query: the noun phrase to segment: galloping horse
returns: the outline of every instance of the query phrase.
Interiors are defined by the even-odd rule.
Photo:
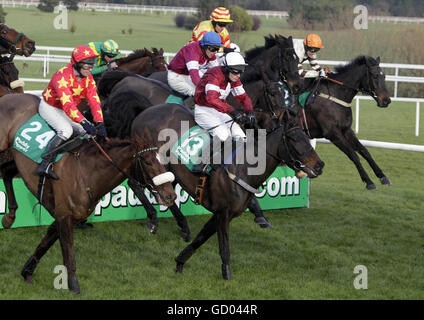
[[[295,168],[301,163],[310,177],[317,177],[322,171],[324,164],[312,148],[306,135],[297,124],[295,119],[288,118],[286,113],[281,114],[282,125],[266,136],[266,145],[259,145],[255,140],[253,145],[258,146],[258,152],[262,153],[266,159],[262,173],[255,175],[249,174],[249,169],[256,164],[248,164],[245,157],[243,164],[235,164],[235,160],[225,169],[220,166],[213,170],[206,183],[204,189],[202,205],[214,214],[193,241],[176,258],[178,272],[182,272],[185,263],[201,245],[207,241],[216,231],[218,235],[219,249],[222,261],[222,274],[224,279],[231,279],[229,236],[229,224],[232,219],[242,214],[254,195],[255,189],[261,186],[262,184],[283,160],[291,167]],[[162,104],[148,108],[144,111],[133,121],[132,130],[134,134],[139,134],[145,130],[149,131],[155,139],[151,143],[160,147],[161,153],[169,153],[168,146],[172,146],[182,134],[182,122],[185,121],[190,128],[195,125],[194,118],[190,111],[178,104]],[[171,160],[169,167],[182,187],[193,197],[195,197],[195,191],[199,178],[184,165]],[[172,131],[178,134],[166,136],[166,141],[158,141],[162,130]],[[252,146],[252,141],[248,141],[246,146]],[[244,180],[244,184],[239,181]]]
[[[175,201],[176,195],[170,183],[173,179],[173,175],[165,170],[164,166],[159,162],[157,147],[146,143],[144,136],[151,140],[148,132],[144,131],[141,135],[134,135],[133,140],[112,140],[101,145],[93,141],[85,142],[70,153],[65,154],[55,165],[55,172],[60,176],[59,180],[44,179],[44,190],[39,200],[55,220],[49,227],[45,236],[33,254],[26,263],[21,273],[26,281],[31,281],[34,270],[42,257],[59,238],[62,250],[63,260],[68,272],[68,286],[71,291],[79,293],[79,286],[76,274],[76,266],[73,242],[73,231],[76,224],[85,219],[91,214],[101,197],[128,178],[132,182],[141,186],[150,188],[159,204],[170,205]],[[37,113],[39,98],[30,94],[5,95],[0,100],[0,160],[3,153],[9,153],[13,157],[6,163],[0,163],[1,170],[8,166],[15,166],[31,193],[37,197],[40,178],[36,173],[37,164],[12,147],[15,134],[21,125]],[[11,190],[7,189],[8,200],[17,208],[12,185]],[[9,173],[11,168],[6,168]]]
[[[390,181],[376,163],[366,148],[360,142],[351,127],[352,123],[352,110],[350,106],[353,99],[359,91],[360,91],[374,98],[378,107],[386,107],[390,104],[391,100],[385,84],[385,76],[379,65],[380,58],[375,59],[368,56],[359,56],[345,66],[335,67],[336,73],[327,74],[329,79],[321,79],[318,85],[311,84],[313,87],[311,95],[308,99],[304,111],[306,118],[306,122],[307,132],[311,138],[327,138],[342,151],[344,152],[355,165],[363,182],[365,183],[368,190],[373,190],[377,188],[371,180],[362,166],[359,158],[356,152],[366,159],[376,175],[384,185],[391,185]]]
[[[152,48],[152,52],[145,48],[136,50],[132,53],[126,57],[121,58],[116,60],[117,66],[118,64],[118,69],[127,71],[144,76],[148,76],[153,73],[167,70],[167,64],[163,55],[164,51],[162,47],[159,51],[157,48]]]
[[[0,62],[0,97],[9,93],[23,93],[23,81],[19,80],[19,73],[13,62],[13,59],[16,54],[28,57],[35,51],[35,42],[23,34],[13,29],[2,23],[0,23],[0,55],[6,54],[10,54],[10,57],[2,56]]]

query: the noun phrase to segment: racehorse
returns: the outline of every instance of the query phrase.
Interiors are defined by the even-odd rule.
[[[306,103],[304,110],[306,117],[306,123],[305,127],[307,132],[311,138],[326,138],[344,152],[355,165],[363,182],[366,184],[366,189],[371,190],[377,189],[375,185],[369,177],[360,162],[357,152],[367,161],[383,185],[391,185],[390,181],[376,163],[367,149],[361,143],[355,134],[351,127],[352,123],[352,110],[350,106],[353,99],[359,91],[371,96],[377,102],[377,106],[383,108],[388,106],[391,101],[388,91],[385,85],[385,76],[379,65],[380,58],[375,59],[368,56],[359,56],[346,65],[335,68],[336,73],[327,74],[329,79],[321,79],[318,84],[311,84],[312,88],[312,92]]]
[[[144,76],[148,76],[153,73],[167,70],[167,64],[163,55],[164,51],[162,47],[159,51],[157,48],[152,48],[152,52],[145,48],[136,50],[132,53],[126,57],[120,58],[114,61],[118,64],[118,69],[127,71]]]
[[[165,170],[164,166],[160,162],[156,146],[147,144],[145,139],[153,140],[145,130],[141,136],[136,134],[132,140],[122,140],[116,139],[100,144],[92,140],[84,142],[70,153],[65,154],[55,165],[55,171],[61,179],[57,180],[44,179],[42,196],[38,190],[40,178],[35,172],[38,165],[29,158],[11,147],[18,128],[37,112],[39,101],[38,97],[26,94],[5,95],[0,100],[0,155],[7,152],[12,154],[12,161],[0,164],[1,169],[15,165],[16,170],[20,173],[25,184],[31,193],[35,195],[55,220],[49,227],[45,236],[33,254],[26,263],[21,273],[26,281],[30,282],[35,268],[42,257],[58,238],[61,245],[64,265],[67,269],[69,290],[79,294],[80,290],[76,274],[76,266],[73,243],[73,229],[77,223],[87,218],[91,214],[101,197],[128,178],[132,181],[150,189],[156,197],[158,203],[169,206],[175,201],[176,195],[170,183],[173,179],[173,175]],[[12,186],[11,193],[7,188],[8,199],[17,208]]]
[[[297,168],[301,163],[310,178],[317,177],[322,171],[324,164],[312,148],[306,135],[297,124],[295,119],[287,117],[287,113],[280,114],[281,126],[266,135],[266,145],[258,145],[257,141],[253,142],[266,159],[262,173],[249,175],[249,169],[255,165],[248,164],[245,157],[243,164],[235,165],[235,158],[228,167],[218,166],[207,179],[204,188],[202,205],[213,214],[193,241],[176,257],[177,267],[177,272],[182,272],[184,265],[194,252],[216,232],[218,235],[219,249],[222,261],[222,275],[224,279],[231,279],[229,236],[229,224],[232,219],[242,214],[254,195],[256,191],[283,160],[292,168]],[[185,121],[190,128],[195,125],[192,113],[187,109],[178,104],[162,104],[148,108],[136,117],[132,125],[133,134],[139,134],[145,130],[149,131],[154,139],[151,143],[160,147],[161,153],[169,154],[168,147],[172,146],[182,134],[182,122]],[[199,177],[191,172],[185,165],[171,160],[168,167],[175,174],[176,178],[181,185],[192,197],[196,197],[196,187]],[[177,134],[167,136],[166,141],[158,141],[163,139],[162,130],[170,130]],[[248,140],[246,146],[252,146],[252,142]]]
[[[0,62],[0,97],[9,93],[23,93],[23,81],[19,80],[19,73],[13,62],[13,59],[16,54],[28,57],[35,51],[35,42],[23,34],[13,29],[2,23],[0,23],[0,55],[6,54],[10,54],[10,57],[2,56]]]
[[[20,32],[18,32],[14,29],[9,27],[3,23],[0,23],[0,54],[10,54],[15,55],[13,54],[23,55],[27,57],[31,55],[35,50],[35,42]]]

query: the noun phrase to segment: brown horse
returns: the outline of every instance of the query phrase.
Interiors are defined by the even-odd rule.
[[[73,229],[77,223],[87,218],[91,214],[101,197],[128,178],[139,183],[143,187],[147,187],[151,189],[159,204],[170,206],[177,197],[171,184],[173,175],[165,170],[164,166],[160,163],[156,147],[152,145],[147,145],[144,139],[138,135],[130,140],[114,139],[101,145],[91,140],[85,142],[70,153],[65,154],[55,165],[55,172],[60,176],[59,180],[44,180],[44,189],[40,202],[52,216],[55,220],[50,226],[45,236],[25,265],[21,273],[25,280],[29,282],[36,267],[41,258],[59,238],[62,250],[63,260],[68,272],[68,286],[71,291],[79,293],[80,289],[76,275],[76,267],[73,243]],[[1,168],[15,165],[30,192],[37,196],[40,179],[35,172],[37,164],[18,151],[12,148],[14,137],[19,127],[37,112],[39,97],[27,94],[5,95],[0,100],[0,160],[3,153],[8,153],[13,157],[6,163],[0,163]],[[145,130],[143,134],[150,140],[149,134]]]
[[[185,263],[201,245],[217,232],[218,236],[219,249],[222,261],[222,274],[225,279],[231,279],[229,236],[229,224],[232,219],[241,215],[245,210],[254,195],[255,189],[260,187],[282,161],[285,161],[287,165],[295,169],[301,166],[311,179],[321,174],[324,164],[311,146],[306,135],[297,124],[295,119],[288,118],[286,113],[281,113],[282,124],[266,136],[266,142],[260,145],[256,139],[248,140],[245,148],[258,148],[265,159],[260,165],[263,169],[262,173],[249,174],[249,170],[256,164],[249,164],[245,157],[242,165],[239,160],[235,160],[225,169],[220,166],[215,169],[207,179],[203,189],[203,200],[202,205],[213,214],[193,241],[176,258],[178,272],[182,272]],[[195,125],[194,118],[190,111],[178,104],[160,104],[147,109],[137,116],[132,123],[132,134],[139,134],[147,129],[155,139],[149,142],[160,147],[160,152],[169,157],[169,149],[179,138],[183,132],[183,124],[187,128]],[[177,180],[181,185],[192,197],[196,197],[196,187],[199,182],[199,176],[193,173],[179,161],[173,161],[171,153],[169,167],[175,175]]]
[[[31,55],[35,50],[35,42],[20,32],[18,32],[14,29],[9,27],[3,23],[0,23],[0,54],[12,54],[23,55],[27,57]]]
[[[6,56],[1,56],[0,59],[0,97],[12,93],[24,93],[23,86],[23,81],[19,79],[19,72],[12,60]]]
[[[152,52],[145,48],[136,50],[132,53],[126,57],[121,58],[116,60],[117,66],[118,64],[118,69],[127,71],[144,76],[147,76],[155,72],[163,71],[167,71],[167,64],[163,55],[164,51],[162,47],[159,51],[157,48],[152,48]]]

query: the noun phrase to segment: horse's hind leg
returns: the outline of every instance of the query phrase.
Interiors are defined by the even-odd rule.
[[[55,243],[59,236],[58,224],[55,220],[49,227],[46,234],[36,249],[34,253],[27,261],[22,269],[21,274],[24,278],[26,282],[31,282],[32,276],[37,265],[40,260],[53,244]]]
[[[2,224],[5,229],[9,229],[13,224],[16,218],[15,214],[18,208],[15,196],[13,185],[13,177],[18,174],[18,170],[14,162],[9,162],[2,165],[0,169],[2,174],[3,180],[5,187],[8,200],[8,205],[9,213],[5,213],[2,219]]]
[[[176,272],[182,273],[185,262],[194,254],[196,250],[212,236],[216,231],[216,218],[214,214],[203,227],[202,229],[191,243],[187,247],[182,250],[175,260],[177,264],[176,265]]]
[[[171,212],[176,220],[179,227],[181,228],[180,233],[181,238],[186,242],[190,242],[190,230],[187,221],[186,217],[184,216],[176,204],[174,203],[170,208]]]
[[[217,230],[219,249],[222,262],[222,275],[225,280],[232,280],[232,274],[230,264],[230,258],[229,235],[229,225],[230,221],[229,217],[228,212],[220,212],[217,216]]]
[[[371,180],[361,164],[358,156],[352,146],[350,145],[348,141],[341,133],[328,138],[334,144],[340,149],[340,150],[344,152],[355,165],[362,180],[362,181],[366,183],[366,188],[369,190],[375,190],[376,188],[375,184]]]
[[[383,185],[392,185],[391,181],[389,180],[376,163],[369,152],[365,146],[363,146],[351,128],[345,133],[345,135],[347,139],[353,147],[355,151],[359,152],[359,153],[369,164],[373,170],[375,174],[380,180]]]

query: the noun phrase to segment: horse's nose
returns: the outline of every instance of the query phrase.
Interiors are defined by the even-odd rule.
[[[323,170],[323,168],[325,165],[325,163],[323,161],[319,160],[316,165],[315,164],[314,171],[315,171],[317,175],[321,175]]]

